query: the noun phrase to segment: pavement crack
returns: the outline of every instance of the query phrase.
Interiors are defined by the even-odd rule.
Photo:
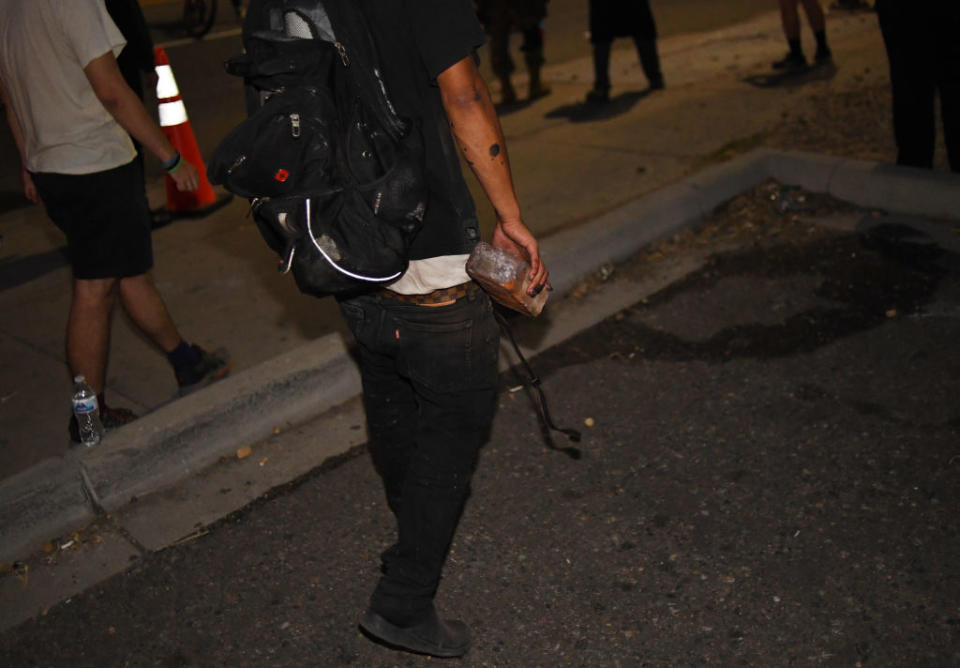
[[[87,471],[82,461],[77,461],[78,468],[84,493],[86,497],[90,502],[92,507],[97,514],[106,514],[103,508],[98,495]]]
[[[77,461],[83,492],[97,517],[111,527],[114,531],[131,545],[144,557],[150,554],[150,550],[141,543],[106,510],[102,504],[87,470],[82,461]]]

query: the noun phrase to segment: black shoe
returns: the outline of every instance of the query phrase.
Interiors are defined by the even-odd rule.
[[[771,64],[774,69],[783,70],[791,72],[800,71],[806,69],[808,65],[806,60],[802,53],[795,53],[791,51],[782,59]]]
[[[538,83],[536,84],[531,84],[528,93],[528,100],[533,101],[551,94],[552,90],[550,87],[542,83]]]
[[[232,366],[232,360],[228,352],[222,348],[210,353],[195,345],[190,346],[198,353],[200,359],[194,366],[180,367],[174,370],[179,387],[179,396],[184,396],[225,377],[229,372]]]
[[[594,88],[587,93],[586,100],[587,104],[605,104],[610,102],[610,98],[608,90]]]
[[[122,408],[112,408],[107,406],[103,406],[100,411],[101,421],[105,431],[115,429],[136,420],[138,416],[128,409]],[[80,443],[79,427],[76,416],[71,416],[68,429],[72,443]]]
[[[459,657],[466,653],[469,646],[469,630],[463,622],[452,620],[440,621],[432,607],[430,615],[425,621],[410,627],[396,626],[371,610],[367,611],[360,621],[360,627],[372,637],[392,647],[416,653],[445,658]]]
[[[832,63],[832,53],[829,48],[817,49],[814,62],[818,66],[827,65]]]
[[[172,222],[173,216],[170,211],[162,207],[150,211],[152,229],[158,229]]]
[[[661,76],[657,76],[649,80],[649,87],[651,91],[663,90],[665,88],[665,84],[664,79],[661,74]]]
[[[137,419],[137,415],[128,409],[124,408],[112,408],[104,405],[101,409],[101,421],[105,430],[109,430],[117,428],[127,424]]]

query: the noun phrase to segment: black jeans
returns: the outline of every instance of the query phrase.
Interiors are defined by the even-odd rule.
[[[633,39],[635,44],[642,69],[651,87],[661,87],[663,83],[663,77],[660,66],[659,57],[655,40],[644,40],[634,35]],[[600,92],[607,93],[611,87],[609,72],[609,67],[612,45],[612,41],[593,42],[594,90]]]
[[[904,0],[877,0],[876,9],[889,60],[892,92],[894,129],[898,152],[897,164],[928,168],[932,167],[935,147],[935,97],[939,93],[942,121],[949,164],[952,171],[960,172],[960,9],[949,3],[908,3]]]
[[[381,578],[370,600],[372,610],[401,627],[419,622],[429,614],[446,555],[466,499],[479,448],[487,438],[496,401],[499,334],[488,296],[477,290],[449,306],[419,306],[376,295],[368,295],[341,301],[341,309],[357,341],[371,456],[383,481],[389,506],[397,519],[398,541],[383,553]]]

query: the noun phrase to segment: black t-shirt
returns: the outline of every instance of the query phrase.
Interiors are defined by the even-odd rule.
[[[475,207],[462,175],[459,157],[442,104],[436,76],[472,53],[485,42],[485,34],[468,0],[360,0],[378,47],[383,77],[394,105],[400,115],[418,121],[424,137],[427,176],[430,194],[422,228],[411,246],[410,259],[416,260],[443,255],[468,253],[480,238]]]

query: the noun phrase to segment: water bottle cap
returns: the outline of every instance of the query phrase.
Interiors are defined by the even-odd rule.
[[[81,383],[85,382],[85,376],[81,374],[75,376],[74,381],[76,383]]]

